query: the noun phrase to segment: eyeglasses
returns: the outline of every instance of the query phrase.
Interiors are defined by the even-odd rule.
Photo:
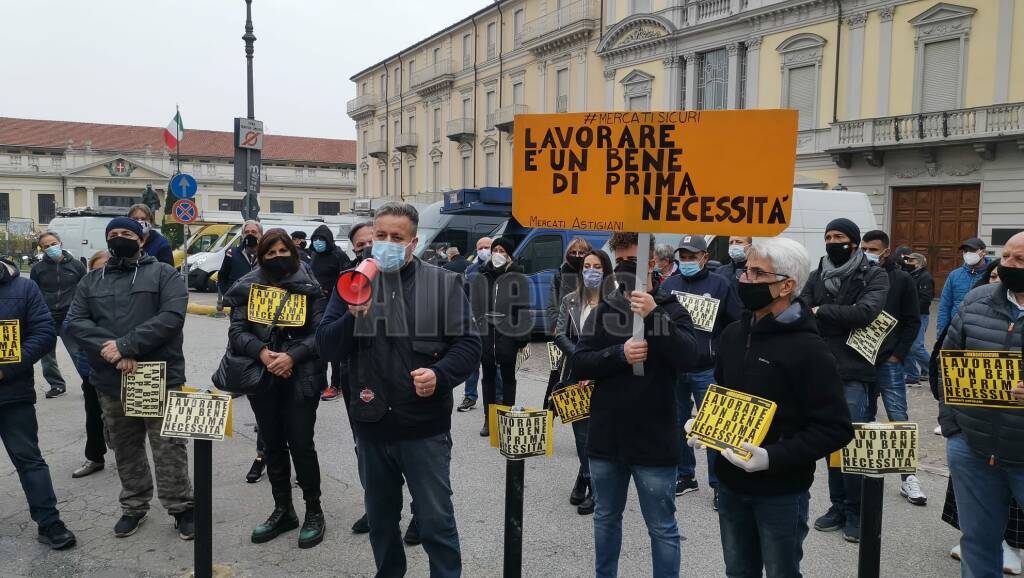
[[[736,268],[736,278],[742,281],[752,282],[769,278],[775,278],[771,283],[783,281],[783,280],[791,278],[787,275],[781,274],[763,270],[759,268]]]

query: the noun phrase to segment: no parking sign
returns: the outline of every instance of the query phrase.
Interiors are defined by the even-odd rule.
[[[178,223],[186,225],[193,223],[198,219],[198,209],[194,201],[187,199],[182,199],[175,202],[171,212],[172,216]]]

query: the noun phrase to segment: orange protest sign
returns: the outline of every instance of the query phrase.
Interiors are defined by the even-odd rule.
[[[789,226],[795,163],[797,110],[736,110],[722,111],[625,112],[517,115],[514,127],[513,215],[525,226],[587,230],[774,236]]]

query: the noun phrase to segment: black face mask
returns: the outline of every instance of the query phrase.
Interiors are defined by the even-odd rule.
[[[259,239],[254,235],[246,235],[244,238],[244,246],[248,248],[254,248],[258,245]]]
[[[1024,268],[1012,267],[1002,265],[997,266],[1000,283],[1010,291],[1016,293],[1020,293],[1024,292]]]
[[[303,249],[305,249],[307,245],[306,242],[307,241],[298,241],[296,244],[298,248]]]
[[[637,262],[627,260],[617,264],[614,268],[615,279],[620,286],[624,287],[627,293],[632,292],[636,286]]]
[[[567,265],[574,271],[580,272],[582,268],[584,258],[577,256],[567,256],[566,261]]]
[[[835,267],[840,267],[846,263],[852,257],[852,243],[846,242],[842,242],[838,243],[826,243],[825,248],[829,259]]]
[[[368,245],[360,250],[356,252],[356,256],[357,260],[364,260],[372,257],[372,245]]]
[[[909,273],[909,272],[913,272],[917,268],[913,265],[909,264],[905,262],[901,262],[900,266],[903,270]]]
[[[132,258],[140,251],[140,245],[138,241],[124,237],[115,237],[107,241],[109,251],[114,256],[118,258]]]
[[[291,257],[282,256],[264,260],[260,266],[261,270],[265,273],[268,278],[272,280],[279,280],[296,271],[297,267],[294,261]]]
[[[738,284],[738,295],[745,308],[752,312],[760,310],[770,305],[775,299],[771,292],[770,287],[772,283],[741,283]]]

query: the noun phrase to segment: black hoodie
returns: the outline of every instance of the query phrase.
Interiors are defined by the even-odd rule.
[[[328,226],[322,224],[313,233],[310,239],[310,246],[318,239],[322,239],[328,244],[323,254],[311,249],[312,259],[311,266],[316,279],[326,295],[333,291],[340,273],[351,267],[351,260],[340,248],[336,246],[333,234]]]
[[[716,460],[716,472],[720,482],[734,492],[755,495],[784,495],[808,490],[813,481],[816,461],[845,446],[854,436],[836,360],[828,345],[818,332],[817,323],[807,304],[798,299],[777,318],[769,315],[752,326],[752,314],[746,311],[740,320],[729,325],[722,334],[719,344],[715,375],[716,383],[724,387],[776,401],[777,409],[766,437],[761,445],[769,453],[769,470],[747,474],[724,459]]]

